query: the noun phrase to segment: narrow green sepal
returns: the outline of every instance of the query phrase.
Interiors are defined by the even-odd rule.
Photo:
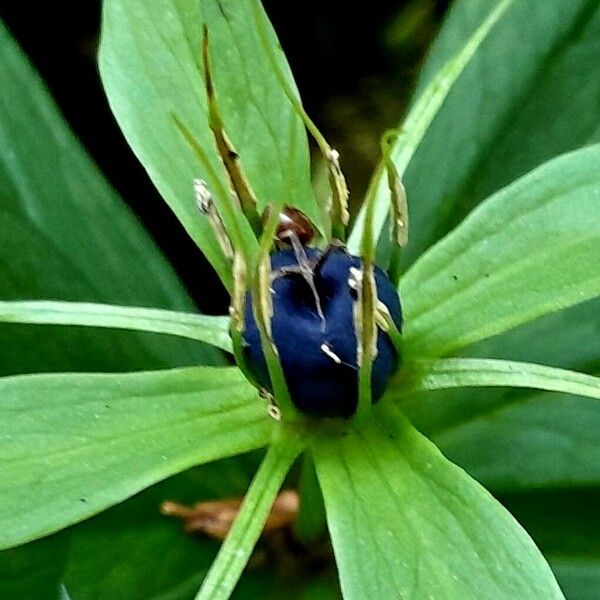
[[[279,408],[284,416],[289,419],[297,416],[298,412],[292,402],[279,358],[278,351],[272,336],[271,323],[273,311],[272,307],[271,270],[270,252],[273,242],[275,232],[279,222],[279,214],[276,210],[267,211],[268,217],[260,241],[259,253],[257,257],[254,279],[252,283],[252,301],[253,314],[260,334],[262,351],[264,355],[273,389],[275,403]]]
[[[210,67],[209,48],[209,37],[208,30],[205,23],[203,31],[201,59],[209,114],[209,125],[214,137],[218,152],[228,177],[232,192],[237,199],[243,212],[256,236],[260,235],[262,228],[261,220],[257,210],[257,199],[243,171],[238,153],[226,132],[223,120],[218,107],[213,75]]]

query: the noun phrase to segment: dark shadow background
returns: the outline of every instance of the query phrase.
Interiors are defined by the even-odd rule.
[[[354,197],[360,197],[377,158],[380,133],[398,123],[420,63],[450,0],[374,0],[365,11],[365,3],[352,4],[341,0],[309,0],[299,3],[263,0],[292,67],[306,107],[330,141],[341,153],[344,167]],[[167,256],[203,312],[221,314],[226,312],[228,299],[213,271],[156,191],[127,145],[108,107],[97,72],[96,55],[100,21],[101,1],[38,3],[32,4],[13,1],[0,4],[0,15],[41,74],[68,121],[111,183],[136,213]]]

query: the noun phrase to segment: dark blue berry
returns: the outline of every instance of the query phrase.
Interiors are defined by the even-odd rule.
[[[332,249],[324,253],[316,249],[305,248],[313,275],[314,289],[298,271],[298,260],[291,248],[274,253],[271,258],[274,280],[272,332],[292,401],[299,410],[308,415],[324,417],[349,417],[356,411],[358,400],[357,344],[353,314],[356,292],[349,287],[350,267],[360,268],[361,260],[340,248]],[[261,347],[260,336],[252,312],[251,298],[248,293],[246,302],[244,348],[249,368],[259,384],[272,392],[272,388]],[[378,329],[378,352],[372,371],[372,399],[375,403],[384,392],[398,360],[394,346],[386,333]],[[398,328],[402,326],[401,308],[397,292],[382,270],[375,268],[375,278],[378,297],[387,307]],[[315,297],[315,289],[319,298],[323,319],[320,315]]]

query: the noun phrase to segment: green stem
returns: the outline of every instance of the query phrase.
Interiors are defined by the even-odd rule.
[[[230,328],[230,332],[232,344],[232,349],[236,364],[248,381],[258,389],[260,390],[261,386],[256,380],[249,366],[243,347],[244,343],[243,334],[232,325]]]
[[[199,341],[213,345],[231,353],[231,341],[228,334],[229,317],[209,316],[166,310],[137,307],[128,307],[102,304],[54,301],[0,301],[0,322],[30,324],[87,326],[96,327],[122,329],[172,335]]]
[[[195,600],[225,600],[230,597],[249,559],[261,533],[277,494],[292,464],[303,448],[301,441],[292,434],[281,437],[270,446],[250,486],[231,529],[228,534],[197,595]]]
[[[396,289],[398,288],[402,272],[401,263],[401,259],[402,251],[401,246],[396,243],[392,240],[391,245],[391,249],[388,270],[387,272],[389,280]]]

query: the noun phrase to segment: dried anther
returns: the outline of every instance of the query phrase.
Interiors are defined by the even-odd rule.
[[[194,192],[198,209],[203,214],[207,216],[215,236],[223,252],[229,259],[233,259],[234,253],[231,242],[227,234],[221,218],[219,215],[215,206],[213,196],[206,183],[203,179],[198,178],[193,181]]]
[[[337,364],[341,364],[342,362],[340,358],[337,354],[335,354],[331,347],[328,343],[323,343],[320,348],[324,353],[328,356]]]

